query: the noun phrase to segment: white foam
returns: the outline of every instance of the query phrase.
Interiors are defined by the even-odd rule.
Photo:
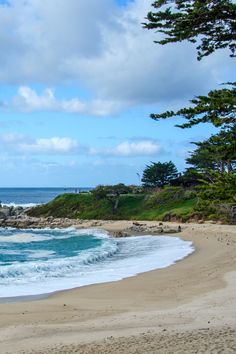
[[[0,249],[0,254],[3,255],[19,255],[20,253],[20,249],[19,251],[9,250],[4,250]]]
[[[35,203],[16,203],[12,202],[10,203],[2,203],[2,206],[12,207],[17,208],[15,207],[30,208],[40,205],[41,205],[43,204]]]
[[[43,229],[23,229],[18,233],[8,235],[0,236],[0,242],[9,243],[25,243],[45,241],[49,240],[58,239],[66,239],[77,236],[83,236],[83,235],[87,237],[88,234],[91,234],[96,237],[101,238],[106,238],[109,236],[106,232],[99,230],[90,230],[92,229],[78,230],[73,227],[62,229],[53,229],[47,228]],[[7,230],[11,231],[18,230],[13,228]],[[1,231],[5,229],[0,229]],[[57,231],[57,234],[54,232]]]
[[[115,239],[107,238],[107,234],[99,231],[103,240],[102,246],[84,251],[80,254],[73,257],[59,258],[51,258],[44,262],[37,260],[24,263],[18,263],[7,266],[0,267],[0,297],[6,297],[42,294],[92,284],[106,282],[115,281],[148,271],[169,266],[189,255],[194,250],[191,243],[182,240],[176,237],[158,236],[144,236]],[[85,233],[94,234],[94,230],[79,230],[80,235]]]
[[[48,258],[54,255],[55,253],[54,251],[42,250],[26,250],[26,251],[28,254],[28,258],[33,259]]]
[[[20,234],[8,235],[4,236],[0,236],[0,242],[7,243],[24,243],[35,242],[44,241],[48,239],[48,238],[44,236],[27,233],[18,233]]]

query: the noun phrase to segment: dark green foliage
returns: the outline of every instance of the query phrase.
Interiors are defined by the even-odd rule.
[[[147,16],[147,22],[143,26],[148,29],[155,29],[160,33],[164,35],[162,39],[155,41],[163,45],[169,43],[178,42],[186,40],[195,43],[198,41],[197,47],[198,55],[198,60],[212,53],[216,50],[222,48],[229,48],[231,56],[235,56],[236,46],[236,5],[234,1],[226,0],[166,0],[159,0],[154,2],[152,6],[158,11],[154,12],[149,12]]]
[[[143,186],[149,188],[162,187],[166,185],[170,184],[171,181],[177,177],[178,172],[175,166],[172,161],[168,161],[170,162],[160,163],[162,162],[152,163],[153,164],[147,166],[144,171],[143,173],[142,180]]]
[[[232,127],[234,128],[228,129],[210,137],[210,138],[202,142],[194,143],[197,147],[197,148],[186,161],[201,173],[206,174],[207,171],[214,170],[220,173],[228,172],[229,173],[234,173],[236,166],[236,126]]]
[[[194,168],[188,168],[184,173],[180,175],[175,179],[172,180],[171,183],[172,186],[181,186],[186,188],[193,187],[194,187],[202,183],[201,180],[203,179],[203,175],[197,170]]]
[[[231,88],[226,88],[219,90],[214,90],[209,92],[207,96],[199,96],[191,100],[192,106],[188,108],[183,108],[175,112],[171,111],[167,111],[163,113],[159,114],[151,114],[151,118],[155,120],[164,119],[179,116],[183,117],[188,121],[185,123],[177,126],[181,128],[188,128],[200,123],[212,123],[216,127],[220,127],[224,129],[233,127],[236,123],[236,83],[231,83]]]
[[[215,201],[219,201],[219,200],[227,202],[236,202],[236,175],[226,173],[220,174],[216,172],[212,172],[211,175],[211,180],[213,181],[209,182],[205,181],[203,185],[199,187],[200,193],[199,191],[199,195],[202,199],[206,200],[204,199]]]
[[[131,186],[127,186],[122,183],[115,185],[100,185],[91,191],[95,199],[101,199],[105,198],[109,196],[118,196],[122,194],[132,193],[133,191],[133,187]]]
[[[198,197],[200,198],[198,205],[196,209],[199,212],[206,218],[213,219],[222,219],[229,222],[236,222],[236,215],[233,214],[233,211],[236,206],[236,175],[227,173],[220,174],[216,172],[212,172],[211,182],[205,181],[203,185],[199,189]]]

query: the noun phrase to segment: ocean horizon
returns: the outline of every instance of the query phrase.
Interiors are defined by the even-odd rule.
[[[46,203],[50,201],[59,195],[67,193],[76,193],[89,191],[93,189],[92,187],[25,187],[27,188],[21,187],[10,187],[6,188],[2,187],[0,190],[0,202],[2,205],[13,206],[31,207],[37,205]]]

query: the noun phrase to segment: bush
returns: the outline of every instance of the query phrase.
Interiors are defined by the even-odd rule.
[[[122,183],[115,185],[100,185],[91,191],[92,194],[96,200],[104,199],[110,195],[117,196],[124,194],[132,193],[133,191],[134,186],[127,186]]]

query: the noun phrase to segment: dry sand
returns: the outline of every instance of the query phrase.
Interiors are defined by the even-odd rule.
[[[146,273],[117,282],[90,286],[57,293],[44,300],[0,304],[0,354],[13,353],[42,353],[67,354],[71,353],[94,354],[134,353],[138,354],[149,353],[171,354],[180,353],[236,353],[236,226],[204,224],[185,224],[179,236],[184,239],[192,241],[196,250],[192,255],[170,267]],[[96,225],[112,232],[126,229],[132,223],[120,221],[116,222],[100,222]],[[84,226],[89,226],[94,224],[88,223]],[[152,225],[156,222],[146,223]]]

